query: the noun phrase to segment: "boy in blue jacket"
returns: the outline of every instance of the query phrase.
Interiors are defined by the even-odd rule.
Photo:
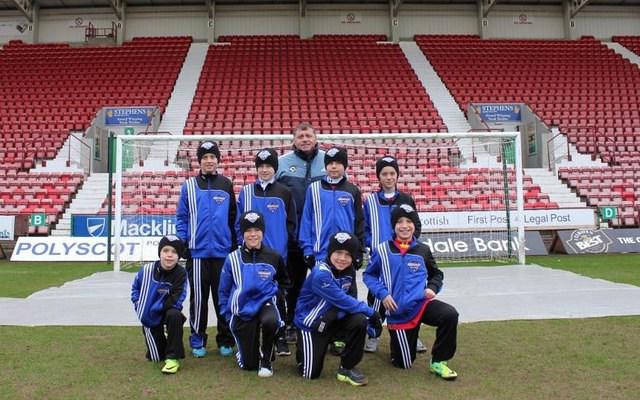
[[[217,329],[216,342],[221,356],[229,356],[233,354],[234,339],[229,330],[228,323],[220,312],[217,299],[221,268],[225,259],[230,252],[237,247],[235,227],[236,213],[236,202],[232,182],[217,172],[217,168],[220,161],[220,150],[215,142],[202,142],[198,148],[197,156],[200,167],[198,175],[187,179],[182,185],[176,213],[176,228],[177,236],[184,241],[190,255],[187,259],[186,268],[188,275],[190,290],[190,324],[191,330],[190,341],[193,357],[204,357],[207,353],[208,298],[211,293],[217,319]]]
[[[391,361],[394,366],[402,368],[410,368],[416,356],[416,346],[421,323],[436,327],[436,338],[432,348],[432,358],[429,371],[446,380],[457,378],[457,373],[448,367],[448,360],[454,356],[456,350],[458,314],[454,307],[435,298],[443,286],[443,273],[438,267],[428,246],[417,241],[414,236],[415,228],[419,223],[418,213],[409,205],[401,204],[391,212],[391,221],[394,228],[394,238],[379,245],[374,251],[369,265],[364,273],[364,282],[376,298],[382,301],[387,313],[387,323],[391,339]]]
[[[183,242],[177,237],[172,235],[164,237],[160,240],[158,250],[160,260],[142,266],[132,283],[131,297],[135,310],[140,321],[147,348],[146,358],[152,361],[165,361],[162,372],[168,374],[175,374],[180,366],[179,360],[184,358],[183,333],[183,325],[186,319],[181,311],[186,295],[187,278],[185,269],[177,263],[184,251]],[[165,337],[165,327],[167,333]]]
[[[365,240],[365,247],[373,250],[381,243],[394,238],[394,229],[391,223],[391,211],[400,204],[407,204],[415,208],[415,202],[411,195],[398,190],[397,185],[400,172],[398,160],[389,154],[377,159],[375,166],[376,175],[379,182],[380,188],[377,192],[370,193],[364,200]],[[369,292],[366,300],[370,306],[380,313],[384,321],[385,311],[381,301],[377,299]],[[365,346],[365,352],[377,352],[378,338],[368,337]],[[428,351],[419,338],[417,344],[417,352],[422,353]],[[421,231],[420,221],[416,226],[415,236],[419,238]]]
[[[348,166],[347,152],[344,148],[332,147],[325,154],[324,162],[327,175],[320,180],[314,182],[307,188],[303,211],[299,229],[299,242],[304,255],[305,262],[310,269],[317,263],[326,259],[328,245],[331,237],[341,231],[349,232],[358,239],[359,244],[363,243],[364,235],[364,219],[362,207],[362,196],[358,187],[347,180],[345,173]],[[358,268],[362,258],[363,250],[361,246],[353,256],[354,265]]]
[[[282,290],[290,284],[282,256],[262,243],[265,230],[265,219],[258,211],[247,211],[240,217],[240,230],[243,237],[243,245],[228,255],[222,270],[219,291],[220,310],[228,321],[237,345],[237,360],[240,368],[248,370],[258,370],[258,377],[271,377],[273,373],[272,363],[274,354],[274,344],[277,332],[284,324],[277,306],[278,296],[282,296]]]
[[[360,250],[360,242],[353,234],[346,232],[338,232],[330,238],[326,260],[318,263],[313,269],[303,285],[296,309],[294,322],[298,330],[296,357],[299,371],[305,379],[317,379],[322,371],[325,356],[329,342],[338,334],[347,344],[341,355],[341,363],[337,373],[337,379],[355,386],[367,385],[368,381],[366,377],[356,366],[362,360],[364,343],[368,323],[379,332],[381,328],[380,316],[364,302],[357,300],[354,295],[356,282],[353,276],[353,260]]]
[[[289,188],[275,180],[275,174],[278,169],[278,156],[275,150],[271,148],[265,148],[258,151],[255,157],[255,163],[257,174],[257,179],[255,183],[244,185],[238,197],[238,214],[253,210],[259,212],[265,219],[265,230],[263,234],[263,243],[281,255],[285,263],[287,262],[288,250],[296,245],[296,233],[297,217],[294,199]],[[276,353],[280,356],[289,356],[291,352],[286,341],[284,329],[279,332],[276,344]],[[241,222],[239,217],[236,223],[236,230],[239,243],[243,242],[243,236],[240,228]],[[282,315],[286,319],[286,302],[282,302],[279,306]],[[297,267],[304,268],[303,264]]]

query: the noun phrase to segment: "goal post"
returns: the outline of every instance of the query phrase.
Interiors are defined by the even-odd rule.
[[[431,215],[447,215],[453,210],[471,220],[481,218],[484,212],[500,215],[499,222],[478,228],[472,223],[449,227],[432,227],[422,231],[423,239],[445,233],[462,236],[480,230],[506,247],[487,257],[525,264],[525,235],[524,190],[520,132],[468,132],[463,133],[388,133],[366,134],[318,134],[317,139],[323,149],[333,144],[346,147],[349,154],[349,168],[346,175],[360,186],[364,198],[377,188],[375,160],[385,154],[395,155],[401,163],[400,170],[399,189],[414,196],[420,216],[428,222]],[[178,152],[185,159],[169,166],[183,178],[195,174],[193,161],[188,158],[194,156],[198,142],[211,141],[219,143],[223,156],[218,169],[235,182],[236,197],[240,185],[250,182],[245,178],[235,178],[235,173],[251,171],[256,150],[265,147],[275,147],[280,156],[291,149],[292,134],[231,134],[175,136],[163,135],[116,136],[115,187],[113,225],[113,249],[121,249],[122,243],[124,178],[130,174],[127,191],[133,191],[141,206],[138,210],[144,210],[142,202],[153,203],[157,197],[152,187],[135,194],[136,186],[144,187],[148,184],[145,175],[163,172],[150,164],[146,167],[143,158],[149,151],[135,151],[177,142],[181,143]],[[123,154],[126,147],[134,147],[133,155],[140,154],[140,159],[134,159],[134,168],[123,167]],[[114,251],[114,271],[121,269],[121,251]],[[227,168],[229,158],[241,160]],[[146,218],[143,211],[138,217]],[[435,258],[439,260],[438,253],[434,251]]]

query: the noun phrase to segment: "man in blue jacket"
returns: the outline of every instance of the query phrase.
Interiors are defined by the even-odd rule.
[[[300,123],[293,132],[293,150],[280,157],[276,176],[276,180],[286,186],[291,191],[295,204],[297,219],[297,225],[299,228],[307,188],[311,183],[322,178],[325,174],[324,161],[325,152],[319,148],[314,128],[309,123]],[[287,326],[286,335],[287,342],[292,343],[296,341],[296,333],[292,323],[298,297],[307,274],[303,255],[296,239],[290,243],[287,262],[287,267],[292,286],[287,292],[287,311],[286,322]]]
[[[376,298],[382,301],[387,313],[387,323],[391,339],[391,361],[394,366],[402,368],[410,368],[416,357],[416,346],[421,323],[436,327],[436,338],[432,348],[430,371],[443,379],[451,380],[457,378],[457,373],[448,366],[448,361],[456,354],[458,314],[454,307],[435,298],[443,286],[443,273],[438,267],[428,246],[417,241],[414,236],[415,228],[419,222],[418,214],[410,205],[402,204],[395,208],[390,215],[395,234],[394,238],[383,243],[374,250],[371,260],[364,274],[364,282]]]
[[[184,358],[184,347],[182,342],[183,332],[183,325],[186,319],[181,312],[186,295],[186,287],[187,283],[186,272],[182,266],[178,265],[178,260],[183,254],[184,250],[182,241],[177,236],[165,236],[160,240],[158,248],[159,261],[154,262],[143,265],[137,274],[132,284],[131,297],[138,318],[142,324],[142,329],[147,349],[146,359],[157,362],[164,360],[165,362],[162,372],[168,374],[174,374],[179,370],[180,364],[179,360]],[[165,327],[167,333],[165,337]]]
[[[341,362],[337,374],[337,379],[355,386],[367,385],[368,381],[366,377],[356,366],[362,360],[364,343],[368,323],[378,332],[381,328],[380,316],[364,302],[357,300],[354,294],[356,283],[353,277],[353,259],[360,250],[360,244],[357,238],[348,232],[338,232],[330,238],[326,259],[315,266],[304,284],[297,304],[294,322],[298,329],[297,350],[296,354],[298,369],[304,378],[311,379],[318,378],[322,372],[324,360],[328,345],[337,335],[347,343],[341,355]]]
[[[284,324],[277,306],[279,297],[284,289],[290,285],[283,259],[278,253],[264,244],[263,240],[266,222],[262,214],[254,210],[243,213],[239,221],[240,231],[243,236],[243,246],[229,254],[224,264],[221,276],[219,292],[220,309],[229,323],[237,344],[237,359],[240,368],[248,370],[258,370],[258,377],[269,377],[273,376],[272,359],[276,334]]]
[[[251,210],[259,212],[265,220],[265,224],[263,241],[265,245],[279,253],[286,263],[289,249],[296,245],[296,232],[297,218],[294,200],[289,189],[281,183],[275,181],[275,174],[278,169],[278,156],[275,150],[271,148],[265,148],[258,151],[255,157],[255,163],[257,174],[256,183],[244,185],[238,197],[238,215]],[[279,332],[276,344],[278,356],[283,356],[291,355],[285,336],[284,328]],[[241,220],[240,217],[236,223],[237,238],[242,243]],[[286,314],[286,305],[282,298],[283,303],[278,305],[284,318]]]
[[[202,142],[197,151],[197,157],[201,168],[197,176],[188,179],[182,184],[177,210],[177,235],[185,242],[190,254],[186,264],[191,292],[190,303],[190,320],[191,330],[190,343],[194,357],[204,357],[207,353],[206,347],[208,338],[206,331],[208,320],[208,299],[211,292],[217,318],[217,330],[216,341],[221,355],[228,356],[233,353],[234,340],[224,316],[220,313],[218,303],[218,289],[221,269],[225,259],[232,249],[237,247],[235,228],[236,204],[232,183],[229,179],[217,173],[217,167],[220,160],[220,151],[214,142]]]

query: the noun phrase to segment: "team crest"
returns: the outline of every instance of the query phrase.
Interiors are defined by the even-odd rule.
[[[326,154],[331,157],[335,157],[335,156],[339,151],[339,149],[334,147],[330,149],[329,149]]]
[[[244,219],[250,221],[248,222],[255,223],[260,217],[260,215],[254,212],[250,212],[245,215]]]
[[[214,194],[213,199],[217,204],[221,204],[223,201],[224,203],[225,197],[223,196],[215,195]]]
[[[258,156],[258,158],[264,161],[265,160],[271,155],[267,150],[263,150],[259,152],[257,156]]]
[[[383,161],[387,163],[391,163],[395,161],[396,160],[392,157],[388,156],[384,157],[383,156],[382,161]]]
[[[215,145],[211,142],[204,142],[200,147],[206,150],[209,150],[213,148],[214,146]]]
[[[289,172],[294,173],[297,171],[297,167],[293,165],[289,167]]]
[[[411,261],[407,264],[411,272],[415,272],[419,270],[422,264],[418,262],[415,261]]]
[[[337,198],[339,204],[344,207],[350,204],[351,200],[352,199],[348,196],[341,196]]]
[[[261,280],[267,280],[271,278],[271,272],[265,269],[258,271],[258,275]]]
[[[351,239],[351,235],[345,232],[338,232],[334,237],[340,244],[344,244],[347,240]]]
[[[411,213],[415,211],[410,205],[406,204],[402,204],[398,206],[404,211],[408,213]]]
[[[348,280],[344,280],[342,283],[341,288],[346,292],[348,292],[350,290],[352,283],[350,279]]]
[[[266,206],[269,211],[273,213],[274,213],[280,208],[279,204],[275,203],[268,203]]]

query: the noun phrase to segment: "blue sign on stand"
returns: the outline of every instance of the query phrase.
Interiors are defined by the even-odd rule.
[[[176,220],[175,215],[123,215],[121,226],[121,237],[155,237],[176,234]],[[108,236],[108,231],[107,227],[108,219],[108,215],[72,215],[72,236],[77,237],[104,237]]]
[[[517,122],[521,121],[521,106],[517,104],[481,104],[474,106],[482,121],[489,122]]]
[[[105,125],[135,126],[138,125],[145,126],[150,124],[155,110],[153,107],[141,107],[139,108],[133,107],[127,108],[107,108],[105,114]]]

